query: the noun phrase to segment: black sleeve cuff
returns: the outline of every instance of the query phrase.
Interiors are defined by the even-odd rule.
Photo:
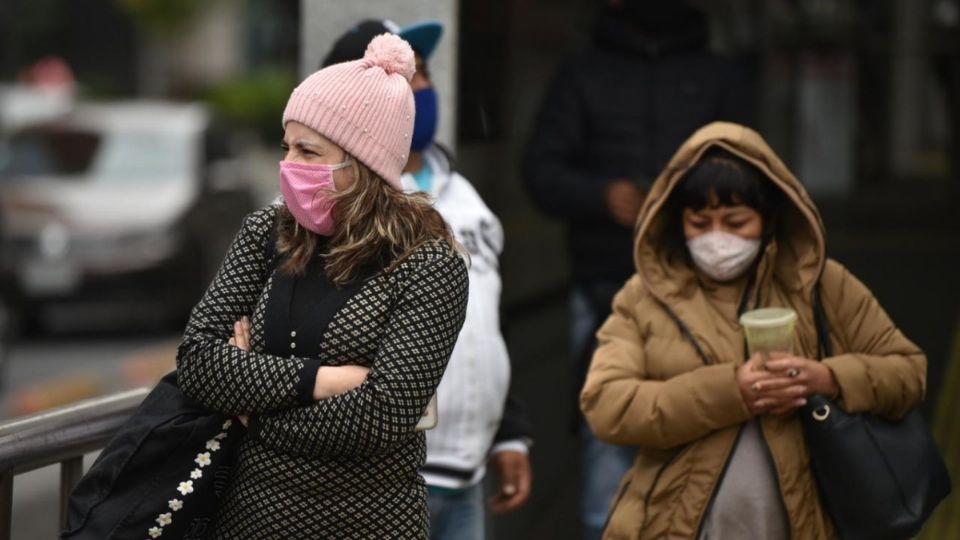
[[[247,426],[246,436],[249,437],[257,438],[262,428],[262,423],[259,415],[251,416]]]
[[[528,443],[528,446],[532,445],[533,437],[533,433],[532,424],[527,413],[524,403],[516,397],[515,393],[511,387],[507,396],[500,425],[494,437],[494,444],[511,440],[523,440]]]
[[[316,401],[313,396],[316,380],[317,372],[323,363],[318,359],[302,359],[304,364],[299,373],[299,381],[296,389],[299,402],[303,405],[308,405],[312,404]]]

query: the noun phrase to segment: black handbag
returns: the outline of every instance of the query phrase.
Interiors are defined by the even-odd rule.
[[[841,538],[845,540],[874,539],[905,539],[917,534],[936,506],[951,492],[950,478],[942,457],[922,416],[916,409],[898,421],[891,421],[872,414],[848,414],[824,396],[815,395],[810,397],[801,414],[812,467],[821,499]],[[822,358],[834,355],[818,290],[814,295],[814,316]]]
[[[169,538],[199,540],[211,531],[220,497],[224,492],[245,430],[237,420],[205,409],[185,396],[176,385],[176,371],[163,378],[105,448],[70,496],[65,527],[60,538],[74,540],[94,540],[140,538]]]

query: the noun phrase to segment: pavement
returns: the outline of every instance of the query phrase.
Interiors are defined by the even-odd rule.
[[[174,368],[176,349],[180,336],[172,334],[116,335],[102,334],[93,336],[44,339],[34,338],[16,344],[12,350],[3,377],[4,390],[0,394],[0,419],[17,417],[72,403],[80,400],[142,386],[152,386],[160,377]]]

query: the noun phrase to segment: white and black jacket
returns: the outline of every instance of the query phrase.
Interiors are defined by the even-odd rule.
[[[487,459],[491,454],[504,450],[526,451],[531,443],[529,428],[517,401],[507,396],[510,383],[510,361],[500,326],[501,281],[499,271],[499,256],[503,249],[504,235],[500,222],[467,179],[454,170],[448,152],[433,144],[423,154],[434,175],[431,191],[435,207],[448,223],[457,238],[470,253],[469,278],[469,296],[465,321],[438,390],[439,425],[427,433],[427,460],[421,471],[428,485],[450,488],[461,488],[475,484],[483,478]],[[406,190],[414,192],[417,188],[412,176],[406,173],[402,179]]]
[[[283,290],[284,277],[268,256],[278,208],[272,205],[248,215],[215,278],[193,311],[177,354],[178,384],[184,394],[207,409],[230,415],[251,415],[250,423],[220,503],[212,538],[428,538],[429,528],[425,489],[418,471],[424,465],[425,437],[414,429],[441,378],[461,327],[467,302],[468,279],[465,261],[441,240],[422,244],[390,273],[378,272],[362,281],[324,325],[299,327],[274,348],[268,330],[287,316],[290,307],[271,300],[294,301],[295,289]],[[349,391],[316,402],[311,389],[320,365],[357,364],[371,369],[364,383]],[[249,352],[228,344],[235,322],[246,315],[252,320]],[[204,467],[203,456],[197,455],[198,467]]]

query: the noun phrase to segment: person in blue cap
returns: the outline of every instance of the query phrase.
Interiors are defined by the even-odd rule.
[[[509,395],[510,361],[501,331],[499,317],[501,282],[497,263],[503,246],[503,231],[499,221],[466,178],[455,170],[451,153],[434,141],[438,120],[438,97],[430,78],[428,63],[444,31],[440,22],[423,22],[402,28],[391,21],[364,20],[337,39],[321,65],[325,66],[361,58],[371,38],[386,32],[398,35],[411,45],[416,55],[416,74],[411,82],[416,108],[410,153],[402,178],[405,190],[430,193],[436,208],[471,255],[469,295],[466,319],[438,391],[439,425],[428,432],[426,465],[420,470],[428,486],[428,501],[431,518],[431,538],[435,540],[484,540],[486,518],[482,483],[489,460],[498,475],[497,491],[490,500],[493,512],[507,512],[521,507],[530,495],[532,477],[528,451],[531,444],[530,427],[517,400]]]

